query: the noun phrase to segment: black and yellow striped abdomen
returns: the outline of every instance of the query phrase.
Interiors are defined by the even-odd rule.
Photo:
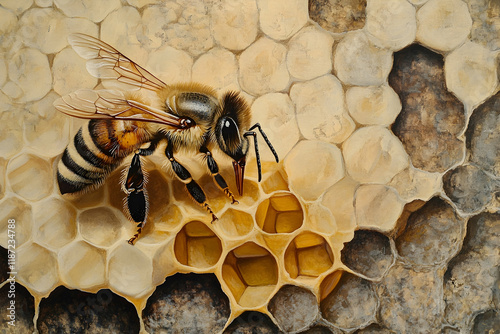
[[[109,120],[90,120],[87,124],[81,127],[78,132],[65,150],[58,164],[57,178],[59,187],[61,194],[82,192],[90,187],[100,185],[110,172],[120,165],[124,158],[139,148],[141,145],[150,140],[150,136],[147,130],[141,127],[135,122],[129,122]]]

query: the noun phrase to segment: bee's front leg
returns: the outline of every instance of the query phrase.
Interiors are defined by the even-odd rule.
[[[173,144],[169,141],[166,148],[165,153],[167,157],[171,163],[172,168],[174,172],[181,182],[185,184],[186,188],[193,199],[203,207],[211,214],[212,218],[212,222],[218,219],[210,207],[206,200],[206,196],[202,189],[196,182],[192,177],[189,171],[177,161],[175,159],[173,155]]]
[[[208,167],[210,172],[217,184],[224,193],[232,200],[232,204],[238,203],[234,196],[230,190],[226,182],[222,176],[219,172],[218,166],[211,153],[207,147],[203,146],[200,148],[200,152],[205,154],[207,162]]]

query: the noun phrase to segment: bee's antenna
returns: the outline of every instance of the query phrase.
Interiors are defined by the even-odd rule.
[[[247,131],[244,135],[244,137],[251,136],[253,136],[254,140],[255,151],[257,163],[258,171],[258,182],[262,181],[261,180],[261,169],[260,156],[258,146],[258,142],[256,136],[257,135],[256,132],[252,131]]]
[[[250,131],[254,129],[254,128],[258,128],[260,132],[267,144],[274,156],[277,163],[279,162],[279,158],[277,153],[269,140],[267,136],[262,129],[259,123],[255,123],[249,130]]]
[[[275,158],[276,162],[279,162],[279,158],[277,153],[266,135],[262,129],[259,123],[255,123],[244,135],[244,137],[251,136],[255,137],[254,138],[254,144],[258,170],[258,180],[260,183],[262,177],[261,172],[261,166],[260,157],[256,135],[256,132],[252,131],[253,129],[258,128],[260,132],[273,154]]]

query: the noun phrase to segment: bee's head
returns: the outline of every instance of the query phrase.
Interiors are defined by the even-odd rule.
[[[250,109],[242,97],[236,92],[228,92],[223,96],[220,113],[218,116],[214,132],[218,145],[224,153],[233,159],[233,167],[235,172],[236,182],[239,194],[242,195],[243,187],[244,173],[249,144],[248,140],[244,135],[248,129],[250,121]]]

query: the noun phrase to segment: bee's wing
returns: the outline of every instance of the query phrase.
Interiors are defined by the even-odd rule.
[[[54,102],[54,107],[61,112],[77,118],[90,119],[109,119],[129,121],[140,121],[158,123],[169,126],[175,129],[184,129],[190,126],[185,123],[185,119],[156,108],[149,106],[133,100],[127,100],[121,92],[108,90],[79,90],[75,92],[58,99]]]
[[[133,89],[143,88],[155,91],[168,86],[165,83],[137,64],[108,44],[94,37],[84,34],[76,33],[69,35],[68,40],[70,44],[73,48],[82,58],[87,59],[87,69],[91,75],[104,80],[116,80],[125,85],[126,88]]]

